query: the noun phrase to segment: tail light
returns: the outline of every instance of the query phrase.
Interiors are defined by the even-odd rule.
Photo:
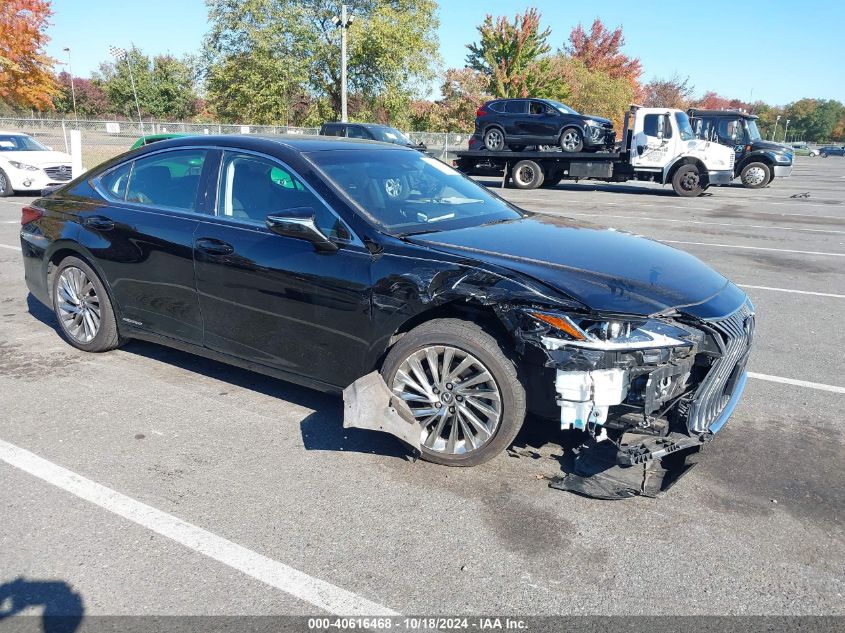
[[[488,112],[483,105],[477,109],[476,113],[476,117],[487,116]]]
[[[45,213],[41,210],[30,206],[26,206],[22,208],[21,225],[25,225],[36,220],[40,219]]]

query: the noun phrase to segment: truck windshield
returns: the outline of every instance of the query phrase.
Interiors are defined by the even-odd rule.
[[[675,118],[679,129],[680,139],[683,141],[693,140],[695,137],[690,121],[686,113],[680,112],[675,112]]]
[[[750,119],[746,121],[746,126],[748,134],[750,140],[760,140],[761,136],[756,123],[756,120]]]

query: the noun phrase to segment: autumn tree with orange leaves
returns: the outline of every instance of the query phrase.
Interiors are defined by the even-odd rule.
[[[580,60],[588,70],[601,72],[614,79],[626,79],[636,91],[639,87],[639,80],[642,73],[642,67],[639,59],[630,57],[621,52],[625,42],[621,26],[611,31],[597,17],[592,24],[588,34],[580,24],[571,31],[568,43],[564,44],[563,51],[571,57]]]
[[[0,0],[0,101],[12,107],[33,107],[37,109],[53,109],[52,97],[60,92],[52,71],[53,61],[43,50],[48,39],[46,29],[52,12],[49,0]]]

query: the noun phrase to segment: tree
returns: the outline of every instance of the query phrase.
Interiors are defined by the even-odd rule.
[[[733,109],[747,111],[751,111],[752,105],[739,99],[724,97],[713,91],[709,91],[704,94],[702,98],[693,103],[694,107],[705,109]]]
[[[589,35],[580,24],[570,32],[568,44],[564,44],[563,52],[569,56],[581,61],[587,70],[600,72],[613,79],[626,79],[635,90],[639,84],[639,78],[642,73],[641,63],[638,58],[631,58],[620,52],[625,42],[621,25],[610,32],[597,17],[592,24]]]
[[[815,141],[825,141],[832,140],[834,136],[834,130],[845,115],[845,106],[839,101],[831,100],[804,98],[786,106],[784,116],[790,120],[790,129],[802,133],[806,140]],[[781,125],[785,123],[782,118]]]
[[[339,114],[341,102],[340,77],[340,32],[331,19],[340,14],[340,2],[335,0],[207,0],[211,29],[205,39],[205,50],[208,58],[209,102],[220,112],[232,115],[237,111],[231,100],[246,100],[251,92],[257,95],[251,111],[269,122],[281,122],[302,93],[309,93],[315,108],[331,110],[325,114]],[[354,20],[348,32],[348,82],[350,95],[360,99],[365,112],[381,107],[391,117],[405,111],[416,87],[422,85],[434,76],[432,68],[438,58],[436,4],[434,0],[346,0]],[[232,87],[241,83],[242,95]]]
[[[560,86],[554,80],[554,76],[550,71],[549,46],[546,41],[550,33],[550,29],[540,30],[540,13],[534,8],[529,8],[522,15],[516,14],[512,23],[504,15],[495,19],[489,13],[482,24],[477,27],[481,41],[467,45],[470,52],[466,60],[467,66],[486,75],[489,83],[488,90],[496,96],[505,98],[535,96],[553,96],[560,91]]]
[[[688,108],[692,98],[694,87],[689,84],[689,77],[682,79],[676,75],[668,79],[655,78],[643,86],[641,90],[642,104],[647,107],[665,107],[683,109]]]
[[[577,58],[560,56],[556,58],[554,66],[555,72],[568,90],[567,104],[581,113],[605,117],[612,120],[616,129],[621,129],[622,119],[630,104],[634,101],[635,91],[627,77],[613,77],[601,71],[590,70],[583,61]]]
[[[52,72],[53,60],[45,54],[44,49],[48,39],[46,31],[52,11],[49,0],[1,0],[0,5],[0,101],[14,107],[33,107],[40,110],[52,108],[52,97],[58,93],[58,87]]]
[[[95,83],[102,88],[108,98],[111,112],[133,118],[137,116],[132,84],[133,78],[142,115],[161,119],[182,120],[192,117],[196,112],[198,98],[195,85],[195,75],[189,59],[181,60],[168,55],[157,56],[152,60],[136,47],[132,47],[127,53],[128,61],[124,59],[103,63],[94,78]],[[130,79],[130,63],[132,75]]]
[[[56,111],[62,114],[73,114],[73,97],[75,93],[76,111],[79,118],[98,118],[108,112],[109,108],[108,98],[102,88],[89,79],[74,77],[72,91],[70,74],[63,72],[58,75],[60,91],[53,99],[53,104]]]

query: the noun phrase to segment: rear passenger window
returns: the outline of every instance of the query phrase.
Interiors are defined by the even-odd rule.
[[[505,107],[505,112],[509,113],[518,114],[524,114],[526,111],[526,101],[522,100],[515,100],[506,102]]]
[[[124,200],[131,169],[132,163],[130,162],[116,168],[100,177],[99,182],[99,187],[100,191],[110,198],[118,200]]]
[[[365,129],[359,126],[349,126],[347,129],[347,135],[349,138],[368,139],[371,137],[368,134]]]
[[[187,210],[196,210],[196,201],[200,178],[207,152],[203,150],[175,150],[136,160],[128,184],[126,200],[150,205]]]
[[[322,135],[331,136],[337,136],[339,137],[344,136],[344,128],[341,126],[330,126],[328,125],[323,128]]]

